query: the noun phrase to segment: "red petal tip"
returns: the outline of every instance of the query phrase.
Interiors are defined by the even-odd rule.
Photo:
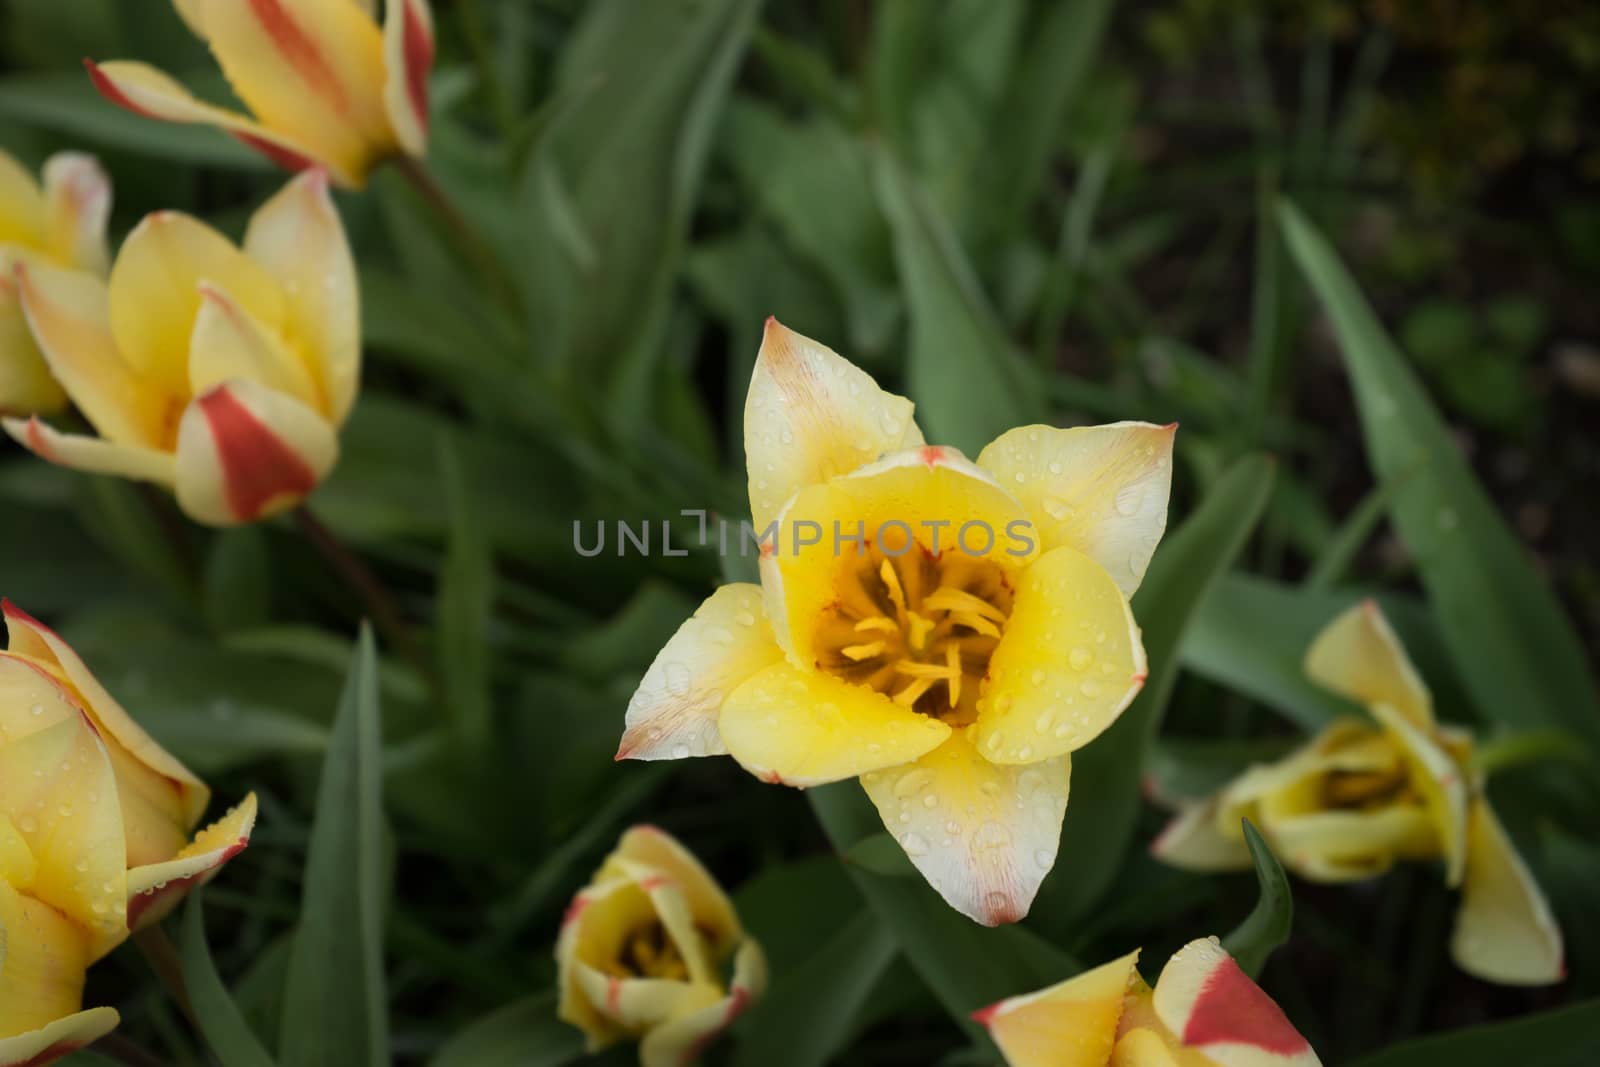
[[[970,1016],[972,1020],[985,1027],[989,1027],[992,1021],[1002,1010],[1004,1000],[973,1011]]]

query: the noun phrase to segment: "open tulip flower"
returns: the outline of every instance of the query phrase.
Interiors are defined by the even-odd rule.
[[[21,305],[50,369],[100,437],[62,434],[35,418],[3,421],[10,436],[46,460],[85,470],[149,481],[174,490],[179,507],[198,522],[227,526],[261,519],[300,503],[332,468],[338,455],[338,432],[356,397],[360,365],[358,293],[353,261],[321,170],[299,175],[252,216],[241,250],[203,223],[187,215],[164,211],[146,217],[125,240],[107,281],[31,261],[19,263],[13,275]]]
[[[29,331],[14,282],[14,264],[27,260],[104,275],[110,261],[104,232],[111,205],[111,185],[93,156],[71,152],[57,153],[44,163],[42,186],[8,154],[0,150],[0,413],[17,414],[54,413],[66,407],[66,395],[49,371]]]
[[[1128,604],[1165,527],[1174,427],[1135,423],[1068,429],[1029,425],[1000,435],[972,462],[954,448],[925,445],[908,400],[882,391],[869,376],[830,350],[769,320],[746,400],[744,421],[751,510],[762,536],[760,585],[735,583],[718,589],[657,655],[629,706],[618,758],[658,759],[726,753],[765,781],[803,787],[859,777],[886,825],[919,870],[954,908],[988,925],[1021,919],[1055,860],[1069,788],[1070,754],[1105,730],[1137,694],[1146,676],[1145,656]]]
[[[1371,878],[1404,859],[1441,859],[1448,884],[1463,889],[1451,946],[1457,965],[1480,978],[1506,984],[1535,985],[1557,982],[1564,974],[1561,936],[1547,902],[1489,804],[1481,774],[1471,771],[1472,736],[1436,722],[1429,692],[1377,605],[1370,600],[1337,617],[1316,639],[1307,655],[1306,668],[1316,682],[1365,706],[1375,721],[1341,720],[1329,726],[1308,744],[1275,764],[1253,767],[1214,797],[1182,812],[1151,847],[1156,856],[1174,865],[1203,871],[1250,867],[1240,819],[1251,818],[1289,869],[1312,881],[1337,882]]]
[[[1136,971],[1138,951],[1042,991],[1005,1000],[976,1013],[1012,1067],[1319,1067],[1319,1058],[1273,1000],[1250,979],[1214,937],[1190,942],[1167,962],[1152,990]]]
[[[725,893],[700,863],[675,838],[652,826],[630,828],[587,886],[575,896],[563,920],[556,951],[559,973],[559,1017],[584,1031],[591,1053],[628,1037],[638,1041],[642,1067],[680,1067],[693,1062],[710,1042],[763,993],[766,983],[766,961],[759,944],[745,935]],[[731,958],[731,980],[722,976]]]
[[[191,841],[190,834],[209,803],[209,790],[147,735],[98,682],[79,657],[60,637],[6,601],[2,607],[10,645],[0,656],[0,1067],[37,1067],[97,1039],[117,1024],[118,1014],[110,1008],[80,1009],[86,969],[137,929],[164,918],[187,892],[210,879],[247,844],[257,812],[253,795]]]
[[[436,49],[428,0],[385,0],[382,27],[375,18],[376,0],[175,0],[176,8],[192,30],[207,43],[236,95],[254,114],[255,118],[198,100],[170,76],[146,64],[128,61],[86,62],[95,86],[106,99],[139,115],[172,122],[213,124],[288,170],[326,167],[342,185],[361,187],[372,165],[400,152],[418,158],[426,152],[429,110],[427,80]]]

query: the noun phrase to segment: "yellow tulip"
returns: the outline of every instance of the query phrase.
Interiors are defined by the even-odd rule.
[[[39,1066],[97,1039],[117,1025],[117,1012],[108,1008],[80,1010],[86,968],[121,943],[130,932],[162,919],[188,891],[209,880],[247,844],[257,812],[253,795],[191,840],[189,836],[209,802],[209,790],[139,727],[59,636],[6,601],[2,604],[10,648],[0,654],[0,1067]]]
[[[1070,780],[1070,754],[1106,729],[1135,697],[1147,675],[1143,647],[1128,604],[1165,527],[1174,427],[1135,423],[1069,429],[1031,425],[1002,434],[972,462],[954,448],[925,445],[908,400],[882,391],[869,376],[830,350],[769,320],[745,404],[745,440],[752,514],[757,529],[776,523],[762,547],[761,581],[720,587],[662,649],[631,700],[618,758],[659,759],[727,753],[766,781],[804,787],[857,777],[911,861],[954,908],[989,926],[1022,918],[1055,859]]]
[[[1305,660],[1308,673],[1319,684],[1365,706],[1374,721],[1347,719],[1331,724],[1306,745],[1275,764],[1254,766],[1215,796],[1180,813],[1151,847],[1156,856],[1176,866],[1202,870],[1246,869],[1251,863],[1243,842],[1241,818],[1256,824],[1285,866],[1311,881],[1355,881],[1383,873],[1397,860],[1442,860],[1448,885],[1463,890],[1450,949],[1459,967],[1481,978],[1506,984],[1535,985],[1557,982],[1564,976],[1562,937],[1544,897],[1489,804],[1481,774],[1471,770],[1472,735],[1436,721],[1430,693],[1376,603],[1368,601],[1340,615],[1316,638]]]
[[[255,118],[198,100],[173,78],[146,64],[128,61],[86,62],[92,80],[103,97],[137,114],[170,122],[212,124],[288,170],[326,167],[342,185],[362,187],[371,166],[400,152],[418,158],[426,152],[429,111],[427,79],[436,48],[428,0],[386,0],[381,28],[375,16],[375,0],[175,0],[177,9],[195,34],[205,40],[235,93]]]
[[[1191,941],[1167,962],[1152,990],[1136,971],[1138,951],[1042,991],[1005,1000],[975,1014],[1002,1051],[1009,1067],[1319,1067],[1320,1059],[1279,1008],[1237,965],[1214,937]]]
[[[642,1067],[678,1067],[693,1062],[710,1042],[765,991],[766,961],[759,944],[746,936],[726,895],[705,868],[675,838],[652,826],[628,829],[587,886],[575,896],[563,920],[556,951],[559,973],[559,1017],[584,1031],[591,1053],[623,1039],[638,1040]],[[731,958],[731,980],[723,978]]]
[[[104,230],[111,205],[111,184],[94,157],[68,151],[49,157],[42,170],[42,186],[8,154],[0,150],[0,414],[54,413],[65,408],[67,397],[57,382],[53,379],[29,331],[19,302],[14,276],[15,265],[29,260],[104,275],[109,260]]]
[[[4,419],[10,436],[40,456],[65,466],[153,482],[174,491],[180,508],[197,521],[221,526],[255,521],[296,505],[319,484],[338,458],[338,432],[356,397],[360,367],[358,294],[353,260],[321,170],[298,175],[252,216],[241,250],[202,222],[174,211],[151,214],[130,232],[106,281],[34,262],[18,266],[16,282],[22,308],[53,374],[100,437],[61,434],[37,420]]]

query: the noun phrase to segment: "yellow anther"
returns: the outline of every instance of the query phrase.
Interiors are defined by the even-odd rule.
[[[891,633],[897,633],[900,629],[899,623],[885,616],[877,615],[858,620],[854,625],[855,631],[877,631]]]
[[[915,704],[918,699],[928,691],[933,684],[933,679],[925,678],[917,678],[899,692],[894,695],[892,699],[899,704],[909,707]]]
[[[949,673],[948,689],[949,693],[949,705],[952,709],[957,706],[960,696],[962,677],[962,670],[960,660],[960,649],[954,642],[946,646],[946,662]]]
[[[988,619],[971,612],[960,611],[951,613],[949,617],[952,622],[968,627],[984,635],[997,638],[1001,636],[1000,628]]]
[[[886,558],[882,562],[879,570],[879,574],[886,587],[889,596],[900,614],[903,618],[907,605],[904,592],[899,577],[890,560]]]
[[[921,679],[946,680],[952,677],[952,668],[945,664],[938,664],[926,663],[909,660],[900,660],[893,665],[897,673]],[[955,674],[959,674],[959,666],[954,668]]]
[[[907,625],[909,629],[908,642],[913,651],[920,652],[925,649],[929,633],[933,631],[936,624],[931,620],[915,612],[908,612]]]
[[[882,654],[886,648],[886,641],[876,641],[865,644],[846,646],[840,649],[841,653],[852,660],[859,662],[873,658]]]
[[[968,592],[948,586],[942,586],[923,600],[924,610],[937,610],[976,614],[997,623],[1005,621],[1006,614],[993,604]]]

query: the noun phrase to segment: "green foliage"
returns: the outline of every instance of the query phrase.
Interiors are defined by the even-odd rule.
[[[1287,876],[1270,847],[1248,819],[1243,822],[1245,840],[1250,852],[1261,893],[1256,905],[1242,923],[1223,939],[1223,945],[1235,959],[1243,971],[1253,977],[1258,976],[1268,957],[1290,938],[1293,918],[1293,901]]]

